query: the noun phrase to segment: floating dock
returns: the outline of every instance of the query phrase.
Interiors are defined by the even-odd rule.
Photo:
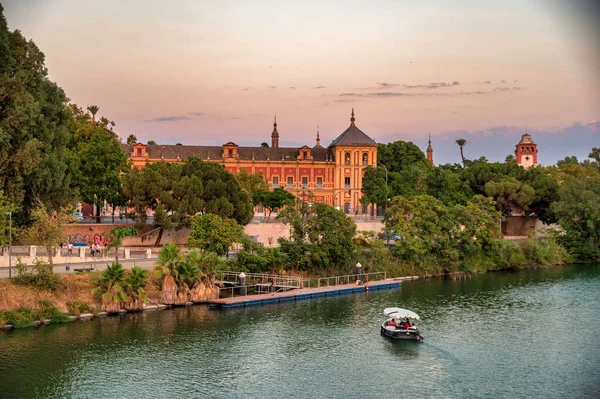
[[[369,282],[362,285],[348,284],[315,288],[308,288],[298,289],[281,292],[224,298],[212,300],[208,302],[211,309],[225,310],[235,308],[256,306],[302,300],[313,298],[337,296],[347,294],[386,289],[399,288],[401,284],[400,280],[392,280],[385,280]]]

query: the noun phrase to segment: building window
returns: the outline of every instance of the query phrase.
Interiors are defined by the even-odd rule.
[[[303,160],[306,160],[307,158],[307,152],[305,151],[303,151]]]
[[[316,189],[323,189],[323,178],[321,177],[317,177],[316,180]]]
[[[277,176],[273,176],[272,179],[272,188],[278,188],[279,186],[279,177]]]
[[[140,157],[142,156],[142,150],[141,148],[137,148],[137,156]]]
[[[350,187],[350,177],[345,177],[344,180],[344,187],[345,189],[349,189]]]
[[[345,154],[345,165],[350,165],[350,154],[351,153],[347,152]]]
[[[308,177],[302,177],[302,189],[307,189],[309,188],[308,181]]]
[[[367,153],[363,153],[362,160],[362,164],[366,166],[367,164],[368,166],[368,155]]]
[[[287,179],[287,183],[286,188],[294,188],[294,180],[292,176],[288,176]]]
[[[227,152],[227,156],[229,157],[233,157],[233,151],[232,149],[228,149]]]

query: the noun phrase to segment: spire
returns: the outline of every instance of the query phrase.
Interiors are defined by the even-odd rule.
[[[429,134],[428,146],[426,151],[427,153],[427,159],[433,166],[433,149],[431,143],[431,135]]]
[[[320,141],[319,126],[317,126],[317,131],[316,142],[316,146],[320,146],[320,144],[321,146]]]
[[[276,114],[274,118],[273,131],[271,136],[272,140],[272,144],[271,147],[274,148],[278,148],[278,144],[279,134],[277,130]]]
[[[354,108],[352,108],[351,119],[350,118],[351,124],[351,126],[355,126],[355,119]]]

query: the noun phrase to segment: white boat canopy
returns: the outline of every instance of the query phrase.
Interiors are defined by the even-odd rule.
[[[403,318],[409,318],[413,319],[420,320],[420,316],[417,314],[409,310],[401,308],[393,307],[389,308],[384,309],[384,315],[392,317]]]

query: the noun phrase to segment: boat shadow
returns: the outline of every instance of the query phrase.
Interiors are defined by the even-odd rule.
[[[408,340],[396,340],[381,336],[382,340],[384,341],[384,345],[387,351],[388,351],[393,355],[398,357],[402,359],[415,359],[419,357],[421,353],[420,349],[421,343],[416,341]]]

